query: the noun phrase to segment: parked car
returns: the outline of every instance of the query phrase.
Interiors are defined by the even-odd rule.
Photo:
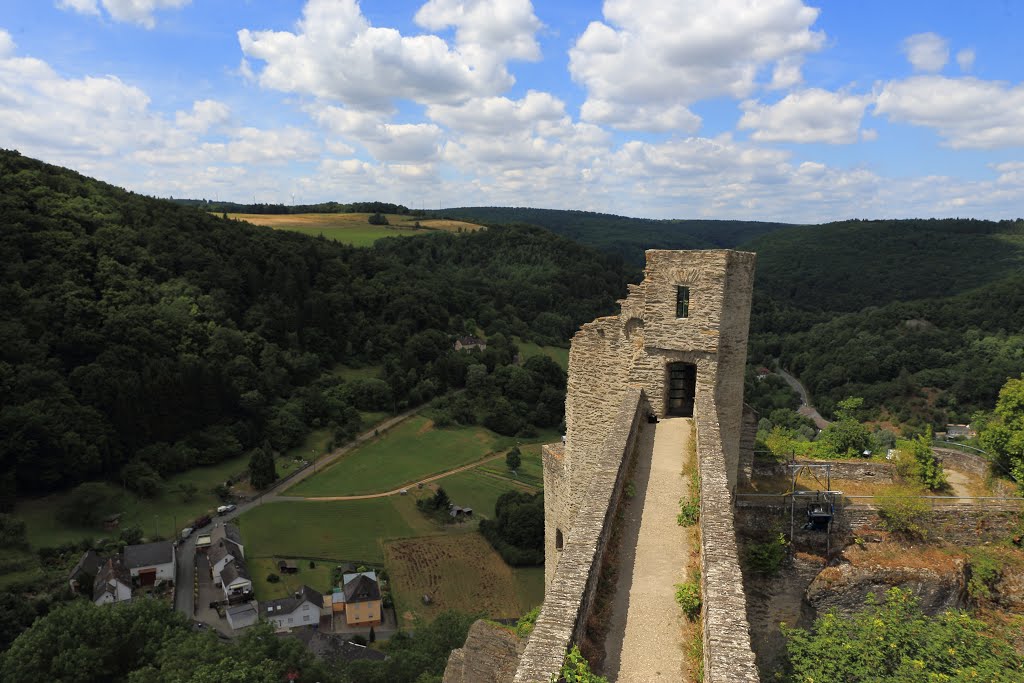
[[[237,505],[231,504],[228,504],[217,507],[217,514],[225,514],[235,510]]]
[[[182,541],[183,540],[187,539],[193,531],[193,527],[187,527],[182,529],[180,537]]]

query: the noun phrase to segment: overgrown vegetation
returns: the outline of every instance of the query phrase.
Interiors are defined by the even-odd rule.
[[[513,630],[519,638],[527,638],[532,632],[541,610],[541,605],[538,605],[518,619]]]
[[[675,599],[689,620],[694,621],[700,614],[702,603],[702,599],[700,583],[700,574],[698,570],[690,579],[683,583],[675,584]]]
[[[930,523],[932,516],[932,511],[928,503],[920,498],[920,492],[913,489],[904,489],[880,496],[876,500],[879,516],[885,529],[907,540],[926,540],[930,533]]]
[[[999,392],[999,397],[991,416],[980,416],[980,437],[982,444],[994,455],[996,468],[1001,471],[1011,473],[1024,493],[1024,374],[1020,378],[1008,380]]]
[[[777,533],[774,537],[762,542],[750,542],[744,546],[742,554],[743,568],[754,574],[766,577],[775,576],[781,569],[788,557],[788,549],[789,545],[783,533]]]
[[[884,602],[877,604],[870,595],[866,608],[847,618],[831,611],[817,618],[810,630],[782,627],[787,640],[788,665],[783,680],[793,683],[807,683],[811,681],[870,681],[880,683],[933,683],[937,681],[984,681],[994,683],[1008,683],[1021,680],[1024,675],[1024,660],[1010,644],[991,633],[983,623],[960,611],[949,611],[934,617],[924,616],[912,594],[893,588],[887,592]]]
[[[598,676],[591,671],[589,662],[581,654],[578,646],[573,645],[569,652],[567,652],[561,669],[561,680],[565,683],[608,683],[608,679],[603,676]]]
[[[896,454],[894,461],[897,474],[902,478],[912,482],[932,491],[938,491],[948,488],[948,482],[941,463],[931,448],[932,434],[929,426],[925,433],[913,439],[897,440],[895,444]]]
[[[480,523],[480,531],[507,563],[512,566],[527,566],[544,564],[544,512],[543,493],[532,494],[516,491],[509,491],[500,496],[495,505],[495,516],[493,520],[483,519]]]

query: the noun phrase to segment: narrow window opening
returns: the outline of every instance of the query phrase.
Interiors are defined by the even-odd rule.
[[[690,292],[688,286],[677,286],[676,317],[679,318],[687,318],[689,311],[689,304]]]
[[[560,529],[556,529],[556,533],[555,542],[557,551],[561,551],[563,548],[563,534]]]

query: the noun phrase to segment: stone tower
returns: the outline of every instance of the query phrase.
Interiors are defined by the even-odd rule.
[[[755,260],[755,254],[728,250],[687,251],[647,250],[643,283],[630,286],[627,298],[620,302],[620,313],[585,324],[573,338],[569,358],[565,442],[544,448],[546,584],[551,585],[561,548],[570,536],[581,499],[594,473],[602,445],[612,429],[616,412],[628,386],[643,388],[654,414],[660,417],[674,415],[704,418],[718,424],[730,492],[736,484],[743,403],[743,381]]]

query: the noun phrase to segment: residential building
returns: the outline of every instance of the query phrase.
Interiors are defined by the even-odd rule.
[[[305,626],[319,626],[321,614],[324,603],[324,596],[308,586],[303,585],[291,596],[271,601],[259,602],[259,614],[279,630],[289,630],[296,627]]]
[[[241,596],[252,592],[252,581],[247,567],[243,559],[239,557],[233,559],[225,564],[220,573],[221,586],[224,593],[225,599],[230,601],[234,597]]]
[[[250,601],[229,607],[225,611],[225,615],[229,625],[235,630],[239,630],[254,625],[258,622],[258,603],[255,601]]]
[[[463,336],[457,338],[454,344],[454,349],[458,351],[477,349],[484,351],[487,345],[485,340],[471,336]]]
[[[76,593],[81,592],[83,588],[87,590],[91,589],[98,574],[100,568],[104,563],[102,559],[94,550],[87,550],[82,556],[69,574],[69,584],[72,591]]]
[[[132,596],[131,577],[129,571],[118,556],[107,560],[98,571],[93,587],[92,597],[94,604],[100,605],[131,600]]]
[[[173,582],[175,578],[175,550],[173,545],[169,540],[144,544],[127,546],[123,550],[124,564],[128,569],[132,578],[137,578],[141,586],[150,586],[166,581]]]
[[[331,600],[333,613],[336,619],[343,613],[345,618],[345,625],[367,627],[379,625],[382,620],[382,603],[379,585],[375,572],[370,571],[361,573],[343,575],[343,585],[340,589],[336,589]]]
[[[236,559],[243,559],[243,554],[241,546],[227,538],[224,538],[212,544],[207,553],[213,580],[215,586],[221,586],[221,575],[226,565]]]

